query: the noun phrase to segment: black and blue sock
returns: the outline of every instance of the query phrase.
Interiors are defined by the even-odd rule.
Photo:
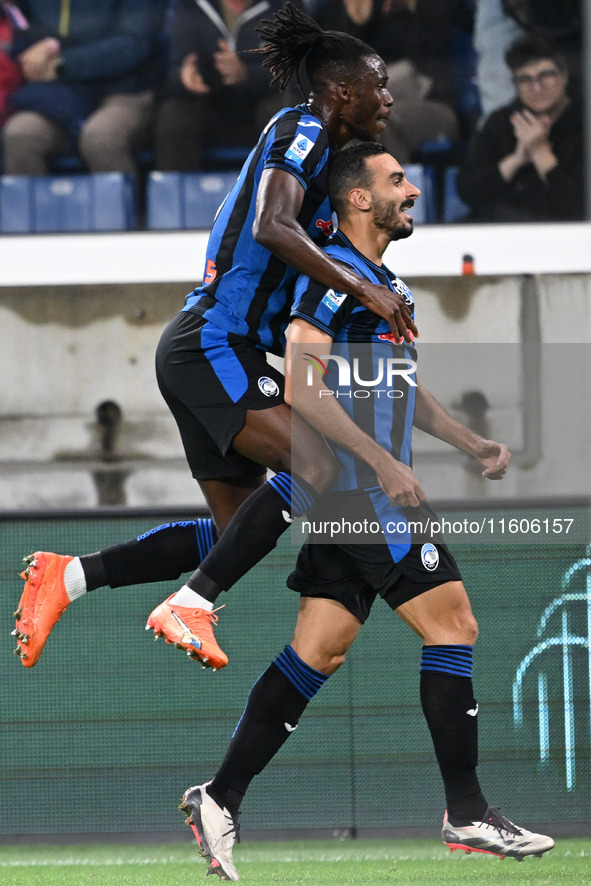
[[[200,518],[193,521],[185,521],[162,524],[132,540],[108,548],[96,553],[80,557],[88,591],[107,586],[112,588],[179,578],[184,573],[194,571],[217,541],[217,534],[212,518]]]
[[[290,525],[291,521],[306,512],[316,501],[316,493],[308,483],[285,470],[270,478],[240,506],[220,540],[203,561],[195,574],[188,579],[187,586],[213,604],[222,591],[230,588],[276,546],[278,540]]]
[[[232,815],[236,815],[244,795],[253,778],[263,770],[294,731],[308,703],[329,677],[306,664],[288,645],[256,682],[252,688],[244,711],[231,740],[223,762],[207,790],[219,806],[226,806]]]
[[[423,711],[432,737],[436,756],[443,779],[449,820],[452,825],[461,826],[483,818],[488,805],[482,793],[476,773],[478,758],[478,705],[473,695],[472,680],[473,646],[460,644],[424,646],[422,655],[420,692]]]

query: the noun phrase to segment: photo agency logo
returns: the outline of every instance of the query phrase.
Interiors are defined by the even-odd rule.
[[[371,361],[371,370],[367,365],[368,361],[357,356],[350,359],[334,353],[318,355],[303,352],[302,358],[307,364],[306,387],[315,387],[315,372],[319,374],[325,385],[330,382],[333,387],[321,387],[318,392],[319,398],[327,397],[365,399],[384,396],[394,400],[405,397],[405,391],[394,387],[395,383],[401,383],[411,387],[416,387],[417,362],[410,358],[380,357]]]

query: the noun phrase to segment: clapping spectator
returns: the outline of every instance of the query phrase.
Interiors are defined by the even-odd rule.
[[[6,173],[41,175],[47,174],[51,155],[77,150],[92,172],[110,171],[136,172],[134,156],[143,134],[148,136],[156,78],[160,72],[161,36],[167,0],[74,0],[62,4],[54,0],[22,0],[19,6],[29,24],[29,28],[15,33],[12,54],[18,60],[25,83],[11,94],[11,102],[17,109],[4,128],[3,136]]]
[[[569,97],[567,68],[563,56],[551,45],[540,39],[526,36],[518,39],[506,53],[506,62],[511,72],[517,95],[514,101],[494,112],[480,131],[474,134],[469,144],[465,163],[458,177],[458,191],[463,200],[471,206],[474,221],[548,221],[581,219],[584,215],[583,139],[582,111],[578,103]]]
[[[249,51],[262,45],[256,28],[284,5],[282,0],[266,0],[262,3],[246,0],[173,0],[170,21],[168,74],[166,88],[157,109],[155,135],[156,167],[161,170],[190,171],[202,169],[205,146],[254,145],[262,127],[272,113],[290,102],[285,96],[271,89],[269,72],[263,67],[259,56]]]
[[[474,43],[478,58],[477,71],[483,120],[495,110],[509,103],[513,99],[514,89],[510,72],[503,61],[508,49],[519,37],[527,35],[549,41],[560,51],[568,66],[571,90],[574,95],[580,93],[582,15],[581,0],[480,0],[476,0],[474,34]]]

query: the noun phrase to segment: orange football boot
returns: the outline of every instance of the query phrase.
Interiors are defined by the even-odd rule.
[[[64,570],[73,557],[59,555],[48,552],[36,552],[24,558],[26,568],[20,575],[25,581],[23,593],[15,613],[16,627],[13,634],[18,639],[15,654],[19,656],[23,665],[31,669],[37,662],[42,652],[47,639],[54,626],[70,604],[70,600],[66,592],[64,582]]]
[[[174,643],[178,649],[184,649],[191,658],[200,660],[204,667],[210,667],[215,671],[228,665],[228,658],[218,645],[213,632],[213,625],[218,623],[217,610],[211,611],[200,608],[184,607],[170,602],[175,593],[153,610],[148,619],[145,630],[154,629],[156,639],[164,635],[167,643]]]

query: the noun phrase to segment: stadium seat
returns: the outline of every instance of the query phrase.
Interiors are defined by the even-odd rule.
[[[416,224],[434,223],[437,219],[436,189],[435,172],[431,167],[420,164],[411,163],[404,166],[407,179],[421,190],[421,196],[417,202],[413,211],[412,216]]]
[[[230,169],[240,168],[250,153],[252,146],[246,146],[238,145],[236,146],[213,146],[205,147],[203,153],[203,163],[207,170]]]
[[[72,176],[0,176],[0,231],[4,233],[32,233],[118,231],[134,229],[136,225],[135,195],[132,179],[120,173],[98,173]]]
[[[203,173],[199,172],[186,173],[153,171],[148,177],[147,192],[146,225],[149,230],[210,229],[218,208],[236,181],[237,171]]]
[[[450,166],[445,170],[443,188],[443,223],[449,223],[460,222],[467,218],[470,213],[470,208],[460,197],[457,191],[457,178],[459,170],[458,166]]]
[[[63,174],[70,175],[80,173],[87,173],[90,171],[81,156],[75,152],[53,154],[48,157],[49,174]],[[148,148],[135,153],[134,158],[135,162],[140,173],[145,173],[154,167],[154,152]]]

